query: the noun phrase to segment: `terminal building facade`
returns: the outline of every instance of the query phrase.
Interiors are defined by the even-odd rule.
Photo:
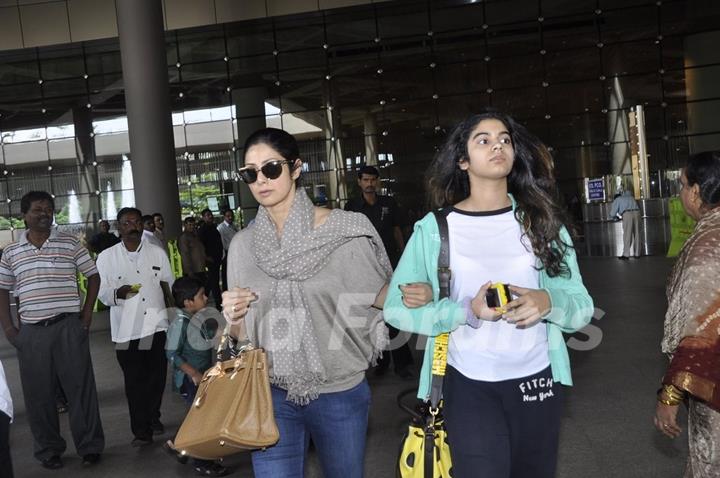
[[[585,203],[584,178],[613,177],[621,183],[631,176],[631,134],[627,113],[641,105],[644,112],[649,185],[647,199],[676,195],[676,173],[690,153],[720,148],[720,4],[690,0],[384,0],[0,0],[0,247],[15,238],[22,227],[19,199],[29,190],[46,190],[55,195],[58,225],[74,231],[93,230],[100,218],[112,218],[119,208],[136,204],[144,213],[163,212],[171,235],[179,232],[180,218],[208,207],[217,212],[226,206],[242,212],[245,222],[255,216],[256,204],[234,172],[242,165],[243,141],[252,131],[265,126],[282,127],[299,138],[304,165],[303,184],[317,203],[340,208],[355,191],[355,171],[361,164],[375,164],[381,169],[383,193],[394,195],[412,218],[423,212],[423,172],[450,129],[462,118],[491,106],[518,119],[550,147],[560,188],[568,203]]]

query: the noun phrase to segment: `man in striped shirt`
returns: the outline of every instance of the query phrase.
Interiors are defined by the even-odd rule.
[[[34,456],[48,469],[58,469],[64,465],[60,457],[67,445],[60,434],[55,397],[56,379],[61,383],[69,401],[69,418],[76,450],[83,459],[83,466],[90,466],[98,462],[104,447],[104,436],[101,423],[89,346],[88,332],[92,318],[92,309],[99,290],[100,280],[97,270],[87,251],[76,238],[58,232],[52,228],[54,209],[54,198],[46,192],[33,191],[26,194],[21,200],[21,209],[27,228],[17,241],[6,247],[0,260],[0,321],[7,338],[17,348],[20,372],[28,419],[34,438]],[[9,293],[13,288],[19,300],[19,328],[14,325],[11,318]],[[87,296],[82,308],[77,283],[77,270],[88,277]]]

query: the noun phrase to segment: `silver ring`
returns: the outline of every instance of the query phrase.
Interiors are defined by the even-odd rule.
[[[237,311],[237,309],[236,305],[233,305],[231,308],[231,310],[233,313]]]

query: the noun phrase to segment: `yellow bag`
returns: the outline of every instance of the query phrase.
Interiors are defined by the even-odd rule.
[[[398,402],[402,408],[410,413],[413,417],[406,434],[403,438],[398,463],[397,478],[452,478],[452,462],[443,419],[440,414],[433,416],[426,404],[419,405],[414,410],[401,403],[403,397],[416,391],[412,389],[404,392],[398,398]]]

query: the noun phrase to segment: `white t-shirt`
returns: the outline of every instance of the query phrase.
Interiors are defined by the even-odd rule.
[[[455,209],[448,215],[451,278],[451,299],[458,302],[466,298],[473,298],[481,286],[488,281],[506,283],[527,288],[537,289],[539,285],[539,273],[535,268],[537,261],[528,239],[522,237],[522,229],[510,207],[499,210],[479,213],[462,211]],[[521,329],[501,319],[497,321],[483,321],[477,330],[465,324],[451,333],[448,350],[448,363],[468,378],[475,380],[493,382],[519,378],[534,374],[546,368],[549,364],[546,324],[539,322],[528,329]]]

